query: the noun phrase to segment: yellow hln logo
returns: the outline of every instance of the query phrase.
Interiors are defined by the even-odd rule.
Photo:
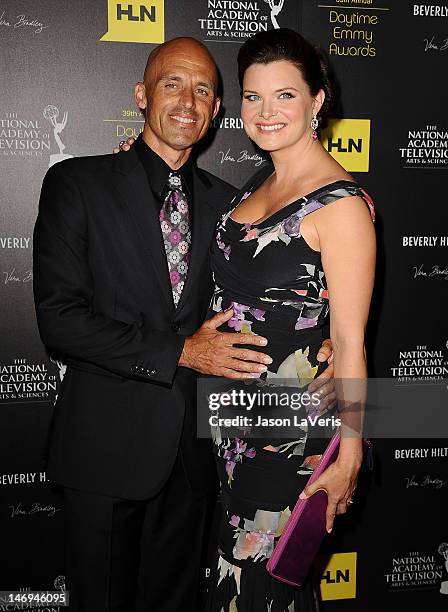
[[[322,600],[330,600],[356,598],[356,574],[357,552],[351,552],[349,553],[339,553],[331,555],[330,557],[320,558],[317,571],[320,573],[320,587]]]
[[[322,132],[322,143],[330,154],[349,172],[369,172],[370,130],[370,120],[366,119],[330,119],[328,127]]]
[[[100,40],[105,41],[147,43],[164,43],[164,0],[133,0],[129,1],[113,0],[108,0],[108,30]]]

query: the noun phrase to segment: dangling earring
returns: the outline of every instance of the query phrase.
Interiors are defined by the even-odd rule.
[[[318,137],[317,130],[319,123],[316,115],[314,115],[311,121],[311,124],[310,124],[313,131],[312,134],[312,138],[313,140],[317,140]]]

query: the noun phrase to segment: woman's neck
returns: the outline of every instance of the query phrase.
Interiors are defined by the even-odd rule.
[[[318,140],[314,141],[310,139],[305,142],[300,142],[290,147],[272,152],[271,156],[275,169],[275,183],[282,185],[288,184],[292,181],[296,181],[300,183],[305,182],[311,177],[316,175],[316,171],[325,160],[327,155],[325,150]]]

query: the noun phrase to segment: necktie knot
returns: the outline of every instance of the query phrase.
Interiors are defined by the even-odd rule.
[[[182,191],[182,183],[180,173],[172,171],[174,172],[171,172],[168,178],[167,185],[169,190],[171,191],[178,190]]]
[[[178,209],[179,201],[184,200],[185,196],[182,186],[181,175],[177,172],[173,171],[170,174],[166,182],[164,190],[164,197],[167,209],[167,210],[172,211]]]

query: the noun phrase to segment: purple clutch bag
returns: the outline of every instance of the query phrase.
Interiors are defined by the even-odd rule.
[[[327,493],[323,490],[318,490],[310,497],[303,500],[299,498],[285,526],[281,536],[267,564],[267,570],[272,577],[293,586],[302,586],[326,533],[326,523]],[[323,454],[319,464],[310,477],[308,484],[314,482],[330,464],[334,462],[338,456],[340,439],[339,430],[332,438]],[[364,441],[364,444],[370,446],[370,441]]]

